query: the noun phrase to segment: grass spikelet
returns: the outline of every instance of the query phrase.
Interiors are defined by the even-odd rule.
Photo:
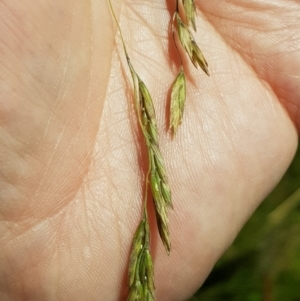
[[[177,12],[176,11],[175,16],[177,27],[178,36],[180,41],[190,58],[190,59],[196,68],[200,66],[203,71],[208,75],[209,75],[208,66],[207,62],[204,57],[200,49],[197,45],[191,32],[186,24],[185,25]]]
[[[160,176],[155,166],[151,169],[150,180],[150,185],[151,189],[155,208],[157,225],[159,232],[161,238],[164,246],[168,254],[170,253],[171,249],[170,235],[168,225],[168,216],[167,209],[172,200],[167,199],[170,195],[168,187],[167,189],[167,193],[163,192],[163,184]]]
[[[138,119],[145,141],[146,146],[148,151],[149,171],[150,178],[146,177],[146,182],[150,181],[151,193],[152,195],[157,218],[157,224],[160,236],[168,254],[170,253],[171,246],[168,225],[168,217],[167,208],[172,206],[170,189],[168,184],[165,166],[159,147],[158,140],[158,133],[154,106],[151,96],[145,84],[139,77],[128,59],[127,61],[130,69],[134,85],[134,99],[135,107]],[[134,277],[135,281],[130,287],[130,296],[134,296],[128,301],[137,300],[154,300],[153,294],[149,292],[145,295],[143,295],[145,299],[139,299],[141,282],[141,270],[139,271],[140,279],[133,275],[134,271],[130,269],[129,273],[131,278]],[[148,274],[152,261],[150,265],[149,249],[147,252],[147,258],[140,254],[140,261],[136,261],[137,266],[141,264],[145,265],[144,259],[149,263]],[[134,267],[135,263],[130,266]],[[154,289],[154,285],[150,287]]]
[[[167,175],[165,166],[158,142],[158,133],[156,121],[155,111],[150,93],[142,80],[138,76],[129,62],[129,68],[130,68],[134,84],[134,94],[137,114],[148,151],[148,155],[150,175],[150,186],[157,218],[157,224],[160,236],[167,252],[169,255],[171,248],[170,237],[168,225],[168,216],[167,209],[172,208],[171,193],[168,183]]]
[[[171,248],[170,234],[168,224],[168,210],[173,207],[170,188],[169,189],[167,174],[162,154],[159,147],[158,132],[154,106],[151,96],[145,84],[138,75],[131,63],[121,29],[113,9],[111,0],[108,0],[112,14],[119,30],[122,43],[128,66],[130,70],[133,82],[134,94],[133,99],[139,126],[143,135],[148,155],[148,172],[145,178],[145,183],[146,191],[143,203],[143,217],[135,233],[132,244],[129,267],[129,290],[128,301],[154,301],[155,286],[154,285],[154,273],[153,264],[150,252],[150,235],[149,222],[147,212],[147,201],[152,197],[155,209],[158,231],[164,246],[169,255]],[[183,7],[183,11],[179,11],[179,0],[176,0],[176,9],[173,16],[172,26],[173,32],[173,38],[181,63],[180,70],[174,82],[172,87],[170,107],[170,128],[175,135],[182,121],[186,96],[186,78],[183,66],[181,55],[176,43],[175,32],[177,33],[178,39],[188,55],[191,61],[196,68],[200,67],[207,75],[209,75],[207,62],[196,43],[189,27],[191,25],[196,32],[195,16],[196,14],[195,0],[182,0]],[[185,14],[184,23],[179,15]]]
[[[135,88],[140,90],[136,95],[139,95],[139,100],[136,100],[138,112],[138,115],[141,119],[141,127],[145,140],[146,145],[148,149],[148,153],[150,176],[150,183],[151,191],[155,207],[157,218],[157,223],[158,229],[164,229],[164,231],[159,231],[162,241],[169,255],[171,249],[168,225],[168,217],[167,208],[172,207],[171,194],[168,183],[166,170],[162,155],[158,143],[158,136],[155,113],[151,96],[143,82],[138,77],[138,87]]]
[[[172,89],[171,95],[170,112],[170,128],[172,129],[174,134],[176,134],[179,125],[181,124],[183,116],[185,100],[186,98],[186,82],[185,75],[183,71],[183,69],[181,69],[174,82]]]
[[[153,264],[151,256],[149,249],[150,233],[148,219],[146,211],[144,216],[139,225],[134,236],[131,253],[129,267],[129,292],[128,296],[127,301],[135,301],[154,300],[155,287],[154,284],[154,271]]]
[[[192,25],[193,28],[196,32],[196,28],[195,19],[196,9],[195,5],[194,0],[182,0],[183,5],[187,22],[188,26]]]
[[[180,16],[179,5],[179,0],[176,0],[176,8],[172,20],[173,40],[181,62],[180,70],[173,84],[172,88],[170,106],[170,129],[173,133],[175,135],[179,126],[182,122],[186,95],[186,81],[181,54],[178,48],[175,37],[175,32],[177,33],[180,43],[185,50],[194,66],[197,68],[200,67],[209,77],[208,64],[203,54],[194,39],[194,38],[189,28],[191,25],[196,32],[195,16],[196,14],[196,9],[194,0],[182,0],[183,8],[187,25],[183,21]]]
[[[147,212],[148,186],[150,186],[157,218],[157,224],[160,236],[168,254],[170,253],[171,245],[168,224],[168,208],[172,207],[171,192],[168,183],[166,170],[162,155],[159,148],[158,137],[158,133],[154,105],[150,94],[145,84],[139,77],[131,63],[123,37],[121,29],[114,12],[111,1],[112,0],[108,0],[113,17],[117,24],[119,31],[128,66],[130,70],[133,82],[134,92],[134,101],[135,109],[140,128],[143,134],[148,153],[148,161],[149,169],[145,181],[146,193],[143,205],[144,209],[144,215],[134,236],[131,251],[129,267],[129,290],[128,301],[154,301],[154,276],[152,258],[149,250],[150,240],[150,232]]]
[[[210,75],[208,69],[208,64],[202,52],[194,40],[191,41],[192,47],[191,45],[192,51],[192,55],[191,60],[195,67],[198,68],[198,65],[209,77]]]

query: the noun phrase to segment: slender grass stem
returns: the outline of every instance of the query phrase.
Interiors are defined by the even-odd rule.
[[[128,301],[143,301],[145,300],[154,301],[154,270],[150,250],[150,231],[147,208],[148,200],[150,196],[148,187],[150,187],[157,219],[157,224],[160,236],[168,254],[171,248],[168,225],[168,221],[167,208],[172,207],[171,194],[167,181],[167,177],[164,162],[159,148],[158,137],[158,132],[154,107],[150,94],[145,84],[140,78],[134,68],[130,60],[125,41],[123,36],[121,27],[118,21],[113,8],[112,0],[108,0],[111,12],[120,33],[122,44],[126,58],[127,64],[130,70],[133,82],[134,94],[133,96],[138,123],[142,132],[148,153],[148,170],[144,179],[145,187],[145,193],[143,203],[143,216],[134,235],[130,257],[129,270],[129,290]]]

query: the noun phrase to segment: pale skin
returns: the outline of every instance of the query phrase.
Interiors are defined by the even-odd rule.
[[[141,143],[132,104],[132,86],[117,32],[105,0],[50,0],[22,1],[0,0],[0,282],[0,301],[43,300],[83,301],[100,300],[124,300],[126,293],[128,259],[132,236],[140,219],[145,161],[141,154]],[[197,1],[197,32],[194,36],[209,63],[210,79],[200,70],[195,70],[188,60],[184,62],[189,74],[187,82],[188,92],[183,124],[173,142],[166,130],[165,112],[168,90],[176,75],[175,52],[167,34],[173,0],[167,7],[165,1],[125,1],[114,4],[124,32],[132,62],[151,92],[157,113],[162,154],[164,154],[173,196],[174,210],[170,211],[171,255],[167,256],[154,228],[152,237],[157,300],[186,300],[203,282],[218,259],[231,243],[240,229],[263,199],[276,185],[288,167],[296,150],[300,125],[300,0],[225,0]]]

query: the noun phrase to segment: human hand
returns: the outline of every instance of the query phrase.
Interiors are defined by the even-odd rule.
[[[131,85],[121,48],[115,46],[115,28],[106,1],[47,1],[4,1],[0,2],[0,276],[0,300],[81,300],[122,300],[126,293],[128,258],[132,237],[141,216],[143,162],[141,158],[131,97]],[[167,92],[177,72],[169,58],[169,40],[166,33],[171,15],[164,1],[129,2],[115,3],[133,64],[151,92],[156,107],[160,132],[161,149],[164,154],[173,195],[174,210],[170,211],[171,255],[167,256],[155,232],[153,236],[157,300],[185,300],[205,279],[214,264],[233,240],[239,230],[260,202],[277,183],[289,165],[297,146],[297,132],[300,128],[299,110],[300,38],[300,4],[296,1],[277,0],[272,2],[260,0],[198,1],[197,33],[195,37],[209,64],[210,79],[189,63],[188,92],[183,122],[173,142],[165,131],[165,109]]]

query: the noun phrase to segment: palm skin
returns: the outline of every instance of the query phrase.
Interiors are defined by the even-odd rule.
[[[126,293],[126,272],[131,240],[141,214],[143,163],[131,98],[131,85],[119,41],[115,44],[115,28],[105,0],[78,1],[70,0],[4,1],[0,2],[0,220],[0,300],[81,300],[124,300]],[[280,179],[291,161],[297,146],[297,131],[300,127],[299,101],[300,97],[300,1],[276,0],[272,1],[254,0],[198,1],[197,32],[195,36],[208,61],[211,75],[210,79],[185,61],[188,72],[188,92],[184,120],[175,139],[171,140],[165,125],[165,108],[168,89],[177,71],[170,57],[173,47],[168,41],[167,30],[173,4],[156,1],[138,2],[123,1],[122,5],[114,4],[119,15],[133,64],[151,92],[157,111],[162,151],[165,157],[173,195],[174,210],[169,213],[172,244],[171,256],[167,256],[156,234],[152,235],[157,300],[184,300],[200,286],[216,261],[232,241],[241,227],[261,201]]]

